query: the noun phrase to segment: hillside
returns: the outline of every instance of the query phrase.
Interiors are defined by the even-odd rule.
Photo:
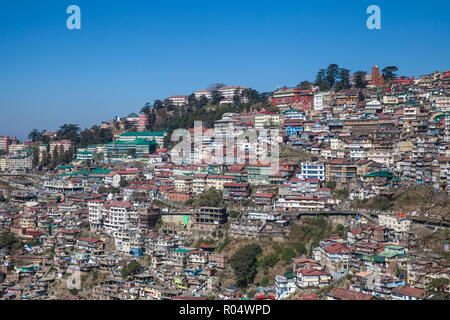
[[[382,195],[369,199],[361,201],[353,201],[352,206],[356,208],[360,208],[382,210],[386,210],[413,211],[420,210],[424,213],[446,217],[450,216],[450,196],[443,193],[434,191],[424,186],[416,185],[406,189],[398,190],[394,190],[393,195]]]

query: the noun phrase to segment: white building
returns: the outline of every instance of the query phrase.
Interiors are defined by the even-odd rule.
[[[105,176],[104,181],[105,185],[110,185],[117,188],[120,186],[121,176],[118,174],[114,172],[111,172]]]
[[[89,221],[91,228],[91,230],[96,230],[102,227],[102,217],[103,201],[99,200],[90,200],[92,201],[88,201],[87,206],[88,204],[88,212]]]
[[[32,168],[32,156],[30,155],[15,155],[13,156],[7,156],[0,158],[0,171],[16,171],[31,170]]]
[[[297,286],[302,289],[309,288],[322,288],[330,284],[332,278],[330,273],[325,271],[320,270],[313,268],[301,268],[297,273]]]
[[[248,219],[254,219],[261,220],[274,221],[282,219],[280,213],[276,212],[251,212],[249,213],[248,214]]]
[[[277,126],[279,125],[281,120],[280,118],[280,114],[274,112],[270,112],[266,111],[267,112],[261,112],[255,115],[255,128],[261,129],[265,127],[266,126]]]
[[[389,150],[376,149],[372,149],[367,152],[367,159],[379,163],[387,165],[385,166],[389,166],[394,163],[393,162],[393,152]]]
[[[189,104],[188,103],[188,96],[182,95],[176,95],[168,98],[172,103],[174,105],[178,107]]]
[[[387,104],[391,105],[398,104],[399,100],[396,96],[383,96],[382,101],[383,104]]]
[[[229,99],[234,99],[232,98],[236,95],[241,95],[243,90],[248,89],[247,87],[236,86],[233,86],[229,87],[223,87],[219,89],[218,90],[223,97]]]
[[[276,299],[279,300],[287,298],[290,295],[295,292],[296,288],[296,277],[293,275],[288,275],[290,276],[284,275],[277,275],[275,278],[275,285]]]
[[[210,90],[198,90],[194,92],[195,98],[198,100],[203,96],[208,99],[211,99],[212,97],[212,91]]]
[[[325,181],[325,164],[321,162],[302,162],[301,161],[299,178],[304,180],[311,179],[317,179],[321,181]]]
[[[411,226],[411,221],[405,218],[401,219],[397,217],[389,215],[379,215],[378,217],[378,221],[380,225],[390,228],[397,232],[407,232],[410,230]]]
[[[382,107],[380,102],[376,100],[373,100],[366,103],[365,110],[368,112],[375,113],[381,111]]]
[[[321,92],[314,95],[314,110],[317,111],[321,111],[325,108],[323,107],[327,107],[324,102],[325,100],[324,98],[330,94],[330,92]]]
[[[445,111],[450,111],[450,96],[438,96],[440,97],[436,97],[435,102],[436,107],[438,110]]]

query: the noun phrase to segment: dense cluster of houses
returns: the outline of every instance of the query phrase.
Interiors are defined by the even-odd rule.
[[[220,275],[229,271],[229,258],[210,244],[200,242],[206,239],[253,239],[268,238],[282,242],[288,235],[297,215],[338,213],[343,199],[336,196],[336,190],[349,190],[345,200],[365,200],[420,183],[442,194],[450,192],[450,71],[438,72],[418,78],[401,78],[393,81],[389,87],[384,86],[375,66],[367,87],[324,92],[313,86],[307,90],[285,87],[278,89],[269,97],[270,111],[249,107],[240,112],[225,113],[208,128],[197,125],[184,131],[188,144],[170,150],[164,146],[168,131],[147,131],[147,114],[131,114],[126,119],[127,130],[121,121],[112,143],[93,145],[76,151],[75,160],[52,171],[38,174],[32,171],[30,144],[0,136],[0,167],[1,175],[0,194],[7,200],[0,203],[0,234],[20,239],[20,247],[2,249],[0,253],[0,296],[6,299],[62,298],[55,285],[64,281],[74,266],[84,273],[105,272],[110,275],[91,290],[91,297],[97,299],[180,299],[186,296],[214,296],[224,299],[242,298],[246,294],[236,287],[223,288]],[[417,238],[411,231],[411,216],[416,214],[377,212],[377,223],[369,223],[361,216],[346,220],[351,228],[346,237],[331,236],[312,249],[312,256],[292,259],[292,271],[275,277],[273,287],[258,288],[254,299],[284,299],[297,292],[321,290],[349,277],[349,289],[336,287],[326,294],[326,299],[370,299],[375,296],[391,299],[427,299],[426,284],[433,278],[448,277],[448,264],[438,256],[416,254]],[[221,104],[248,103],[245,87],[220,87]],[[212,188],[221,194],[220,204],[196,205],[195,201]],[[49,146],[41,145],[40,150],[72,150],[73,141],[52,139]],[[174,96],[169,99],[176,108],[189,104],[189,96]],[[121,273],[134,260],[142,261],[141,267],[125,277]],[[212,99],[214,92],[199,89],[195,94],[196,99]],[[314,294],[302,294],[300,299],[321,298]],[[102,123],[104,129],[115,125],[115,121]]]
[[[350,283],[348,289],[336,287],[326,295],[326,299],[337,300],[364,300],[376,297],[387,299],[412,300],[423,300],[431,295],[427,291],[427,284],[432,280],[438,278],[449,278],[450,263],[441,257],[431,254],[424,255],[417,253],[416,249],[420,244],[413,232],[392,229],[385,226],[368,224],[366,219],[354,219],[349,223],[352,227],[344,239],[335,234],[321,241],[318,247],[314,248],[312,257],[293,259],[293,272],[282,275],[277,275],[275,279],[275,297],[282,299],[286,298],[300,290],[309,289],[319,290],[347,277]]]

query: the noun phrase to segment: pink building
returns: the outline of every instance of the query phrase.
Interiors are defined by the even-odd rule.
[[[138,130],[139,132],[143,132],[146,131],[147,122],[148,120],[148,116],[146,114],[142,113],[140,114],[139,115]]]
[[[11,140],[9,136],[0,136],[0,151],[5,151],[3,152],[8,153],[8,147],[11,143]]]
[[[52,155],[54,151],[55,147],[58,147],[58,153],[59,151],[60,146],[64,146],[63,147],[64,152],[68,151],[70,148],[74,146],[74,144],[72,141],[68,140],[59,140],[57,141],[52,141],[50,144],[50,154]]]

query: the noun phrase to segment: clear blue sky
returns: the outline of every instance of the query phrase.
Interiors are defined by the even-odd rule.
[[[55,130],[64,123],[76,123],[85,128],[118,115],[122,116],[138,111],[145,103],[177,94],[188,94],[216,82],[222,82],[228,85],[245,85],[260,91],[271,91],[282,85],[293,86],[303,80],[314,80],[317,70],[331,63],[336,63],[353,71],[362,70],[369,71],[374,63],[380,66],[397,65],[400,75],[415,76],[449,68],[450,46],[450,1],[335,1],[262,1],[231,0],[223,1],[148,1],[129,0],[102,1],[98,0],[16,1],[0,0],[0,135],[16,136],[24,141],[31,128]],[[82,30],[71,30],[66,29],[66,8],[72,4],[80,5]],[[371,3],[381,7],[381,30],[367,30],[366,25],[366,9]]]

